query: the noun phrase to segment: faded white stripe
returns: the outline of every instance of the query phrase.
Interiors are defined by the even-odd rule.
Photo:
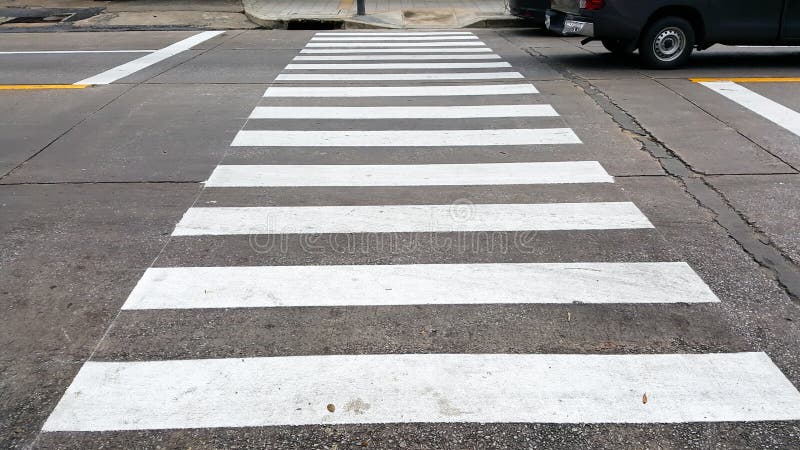
[[[197,34],[137,59],[113,68],[99,74],[74,83],[75,84],[100,85],[109,84],[133,74],[152,65],[183,52],[207,40],[224,33],[224,31],[205,31]]]
[[[435,36],[379,36],[360,35],[356,36],[328,36],[312,37],[311,42],[328,41],[346,42],[359,41],[435,41],[439,42],[465,40],[478,40],[478,37],[473,35],[457,35]]]
[[[653,228],[653,226],[635,205],[629,202],[591,203],[509,204],[345,206],[260,207],[192,207],[184,215],[172,233],[176,236],[256,234],[360,233],[509,231],[629,229]]]
[[[547,184],[583,183],[610,183],[614,180],[597,161],[572,161],[564,162],[465,164],[383,165],[218,165],[206,183],[206,187],[264,187],[309,186],[411,186],[482,185]]]
[[[659,262],[655,263],[562,263],[376,265],[152,268],[148,269],[128,298],[122,309],[128,310],[159,309],[372,306],[435,304],[630,304],[719,302],[718,298],[687,264],[682,262]]]
[[[707,87],[776,124],[799,136],[800,136],[800,113],[733,82],[720,81],[722,82],[702,82],[701,84]]]
[[[133,362],[86,362],[44,425],[43,431],[95,431],[379,423],[452,422],[487,423],[660,423],[800,420],[800,394],[765,353],[613,355],[483,354],[409,354],[304,356]]]
[[[361,63],[339,64],[335,63],[309,64],[289,64],[284,68],[287,70],[391,70],[414,69],[465,69],[488,68],[509,68],[512,66],[507,62],[486,62],[472,63],[467,63],[369,63],[365,64]]]
[[[374,86],[344,86],[340,87],[312,86],[287,87],[281,86],[271,86],[265,92],[264,97],[410,97],[433,96],[473,96],[537,94],[538,90],[531,84],[488,84],[486,85],[456,85],[422,86],[396,86],[392,87]]]
[[[407,47],[485,47],[485,44],[479,41],[453,41],[449,42],[361,42],[310,42],[306,44],[306,48],[382,48]]]
[[[231,145],[236,146],[307,147],[416,147],[459,146],[528,145],[559,144],[581,144],[580,140],[570,128],[544,128],[540,129],[479,129],[457,130],[315,130],[306,131],[286,130],[243,130],[238,132]]]
[[[429,53],[433,52],[442,53],[462,53],[485,52],[492,52],[491,48],[485,47],[480,48],[402,48],[380,49],[301,49],[300,54],[347,54],[370,53]]]
[[[489,72],[467,73],[404,73],[354,74],[340,73],[318,74],[280,74],[276,77],[276,81],[419,81],[442,80],[480,80],[503,79],[524,79],[523,75],[517,72],[512,72]]]
[[[460,35],[475,35],[471,32],[319,32],[314,35],[317,36],[437,36]]]
[[[253,119],[455,119],[478,118],[529,117],[555,117],[559,114],[549,105],[473,105],[469,106],[423,106],[391,107],[343,107],[339,106],[327,107],[301,107],[297,106],[281,107],[256,107],[249,117]]]
[[[298,56],[292,59],[295,61],[334,61],[387,60],[473,60],[500,59],[500,55],[487,53],[481,54],[427,54],[421,55],[417,54],[403,55],[384,55],[386,54],[376,55],[372,54],[358,55],[320,56]]]

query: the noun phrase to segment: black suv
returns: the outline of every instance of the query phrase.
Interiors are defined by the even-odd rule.
[[[593,40],[600,40],[609,51],[617,53],[630,53],[638,48],[642,60],[648,66],[656,68],[674,68],[686,64],[694,47],[703,50],[715,44],[744,45],[783,45],[800,44],[800,0],[552,0],[552,7],[547,13],[546,22],[548,29],[559,34],[588,36],[584,43]]]
[[[532,20],[541,24],[545,23],[545,14],[550,5],[550,0],[509,0],[509,9],[511,14],[518,17]]]

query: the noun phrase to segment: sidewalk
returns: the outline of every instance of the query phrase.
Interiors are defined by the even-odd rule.
[[[83,0],[0,0],[0,31],[50,31],[80,29],[248,29],[260,27],[282,29],[385,28],[451,28],[529,26],[526,22],[507,14],[505,0],[365,0],[367,16],[356,16],[356,0],[125,0],[105,1]]]
[[[367,16],[356,16],[356,0],[325,0],[309,1],[287,0],[243,0],[245,13],[253,22],[268,28],[304,28],[313,26],[310,22],[314,22],[320,28],[454,28],[511,26],[522,21],[507,14],[505,0],[365,0]]]

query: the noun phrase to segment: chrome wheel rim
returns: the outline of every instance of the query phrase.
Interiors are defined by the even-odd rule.
[[[655,56],[661,61],[668,62],[673,61],[682,55],[686,47],[686,35],[682,29],[675,27],[670,27],[661,31],[656,37],[653,43],[653,48]]]

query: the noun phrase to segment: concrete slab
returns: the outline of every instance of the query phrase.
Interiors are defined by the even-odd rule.
[[[800,82],[794,83],[740,83],[748,89],[753,91],[785,106],[795,111],[800,112]]]
[[[696,171],[706,174],[765,173],[786,173],[795,172],[792,168],[748,140],[722,122],[707,114],[697,106],[676,95],[658,82],[651,80],[630,80],[623,84],[604,80],[595,82],[596,86],[612,98],[615,103],[636,117],[637,121],[667,147],[673,150]]]
[[[120,86],[106,86],[91,89],[73,90],[4,91],[0,94],[4,107],[0,115],[0,155],[0,178],[4,177],[7,173],[43,149],[60,136],[87,118],[124,91]],[[46,110],[47,114],[40,113]]]
[[[113,50],[136,49],[159,49],[198,33],[194,31],[137,31],[115,32],[111,31],[102,33],[102,39],[98,39],[98,35],[89,33],[4,33],[0,43],[0,51],[35,51],[58,50]],[[208,41],[197,47],[202,49],[201,45],[208,45]]]
[[[0,447],[15,448],[30,444],[50,411],[55,405],[81,365],[90,355],[129,292],[163,246],[172,226],[191,202],[199,189],[197,185],[105,185],[0,186],[0,303],[3,309],[4,325],[0,329]]]
[[[204,181],[228,147],[235,134],[239,130],[263,91],[263,86],[195,85],[142,85],[131,89],[112,104],[103,109],[103,114],[93,116],[76,127],[3,182],[9,183],[38,182],[137,181]]]
[[[710,89],[687,80],[660,80],[663,84],[712,116],[749,140],[796,170],[800,169],[800,137],[750,110],[739,105]],[[754,83],[745,85],[748,89],[752,88],[760,90],[775,100],[792,104],[800,99],[800,85],[793,88],[793,84],[782,83],[771,88],[758,86]]]
[[[188,61],[147,80],[148,83],[194,84],[199,83],[233,83],[237,84],[258,83],[265,85],[271,83],[298,52],[294,50],[227,50],[215,49],[194,57]]]
[[[0,77],[0,84],[71,84],[130,61],[143,56],[143,54],[135,53],[119,53],[107,54],[45,54],[5,55],[0,55],[0,63],[3,67]]]
[[[684,260],[688,262],[709,285],[722,301],[719,317],[726,322],[732,332],[740,335],[761,350],[766,351],[787,377],[796,385],[800,382],[800,355],[796,350],[800,339],[800,304],[792,300],[768,273],[764,270],[729,236],[728,232],[715,223],[710,213],[700,207],[693,198],[686,196],[680,185],[668,177],[634,177],[617,180],[648,217],[671,246],[680,251]]]

